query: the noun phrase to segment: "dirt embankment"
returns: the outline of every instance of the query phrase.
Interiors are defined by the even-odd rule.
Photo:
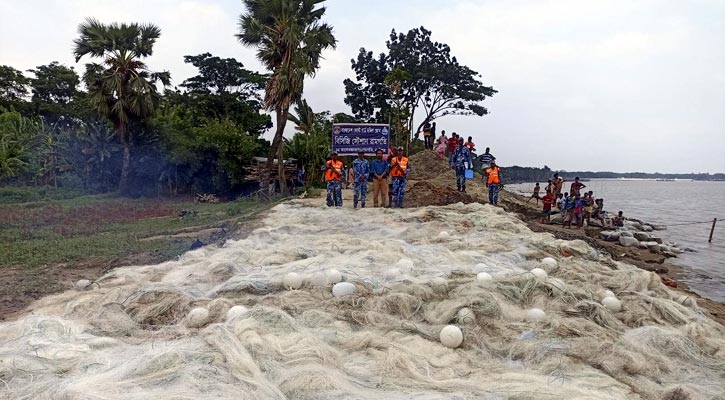
[[[725,324],[725,304],[706,299],[691,291],[682,280],[684,273],[682,269],[668,262],[665,256],[635,247],[623,247],[616,243],[600,239],[601,229],[594,227],[575,229],[565,228],[560,225],[547,225],[539,223],[540,217],[541,205],[518,194],[502,190],[499,196],[499,205],[506,210],[517,214],[533,231],[550,233],[559,239],[570,240],[579,239],[587,242],[593,247],[610,254],[613,259],[629,263],[645,270],[655,272],[666,280],[674,281],[679,289],[696,298],[700,307],[710,313],[713,319]],[[457,192],[455,172],[449,167],[447,160],[440,159],[433,151],[427,150],[415,154],[410,157],[412,169],[407,188],[405,202],[407,207],[454,204],[459,202],[468,203],[475,202],[488,203],[488,192],[480,174],[476,173],[474,179],[467,181],[466,193]]]

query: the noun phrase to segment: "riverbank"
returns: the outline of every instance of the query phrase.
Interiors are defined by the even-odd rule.
[[[195,246],[224,243],[227,239],[238,237],[240,230],[249,229],[245,224],[274,205],[248,201],[213,204],[196,203],[190,198],[167,198],[133,199],[103,195],[74,197],[65,199],[0,204],[0,282],[0,321],[18,315],[31,303],[45,296],[74,288],[74,284],[82,279],[92,282],[117,267],[129,265],[147,265],[172,260]]]
[[[725,304],[705,298],[690,290],[683,280],[684,272],[682,268],[668,261],[665,255],[636,247],[622,247],[618,243],[601,239],[600,234],[603,229],[596,227],[587,227],[580,229],[568,229],[561,226],[540,224],[541,206],[534,202],[527,202],[528,198],[505,189],[500,192],[499,205],[505,210],[516,214],[532,231],[549,233],[560,239],[567,240],[583,240],[593,247],[609,254],[614,260],[628,263],[647,271],[655,272],[662,278],[676,283],[677,287],[672,290],[680,291],[681,295],[695,298],[702,309],[718,322],[725,325]],[[439,159],[433,152],[425,151],[416,154],[411,157],[413,168],[408,185],[406,205],[410,207],[451,204],[457,202],[469,203],[473,202],[488,203],[488,191],[479,174],[472,180],[467,181],[467,193],[457,192],[455,188],[455,175],[444,160]]]

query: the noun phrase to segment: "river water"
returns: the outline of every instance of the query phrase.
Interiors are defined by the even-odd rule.
[[[594,191],[596,198],[605,198],[604,209],[614,214],[622,209],[625,216],[640,219],[649,223],[668,225],[668,230],[659,232],[666,241],[671,240],[679,244],[681,248],[691,248],[697,252],[682,254],[671,262],[685,269],[686,275],[685,281],[690,288],[702,296],[716,301],[725,302],[725,182],[680,181],[630,180],[597,180],[586,181],[587,189]],[[524,194],[531,193],[534,185],[529,183],[506,186],[510,190]],[[712,243],[707,243],[713,218],[718,218]],[[705,222],[696,224],[688,224],[692,222]],[[570,188],[567,182],[564,189]],[[542,181],[542,191],[545,185]]]

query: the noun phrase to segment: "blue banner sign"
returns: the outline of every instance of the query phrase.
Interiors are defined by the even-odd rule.
[[[386,124],[334,124],[332,131],[332,150],[339,155],[356,155],[361,151],[369,155],[374,154],[376,149],[382,149],[386,154],[388,151],[390,127]]]

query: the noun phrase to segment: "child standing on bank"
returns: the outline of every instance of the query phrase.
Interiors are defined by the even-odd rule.
[[[552,193],[547,193],[542,199],[543,206],[541,222],[542,224],[547,223],[545,224],[550,224],[550,218],[552,207],[553,202],[554,204],[554,197]]]
[[[533,199],[536,199],[536,204],[538,205],[540,197],[540,184],[537,182],[535,185],[534,190],[532,195],[527,201],[527,203]]]

